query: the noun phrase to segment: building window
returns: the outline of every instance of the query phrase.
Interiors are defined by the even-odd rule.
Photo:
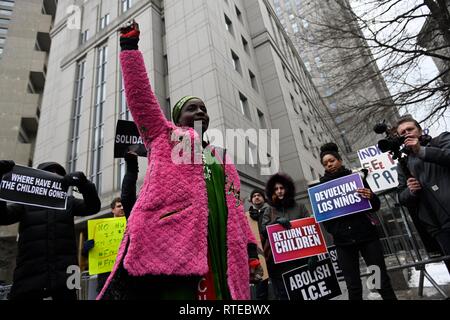
[[[233,25],[232,27],[232,22],[225,13],[224,17],[225,19],[225,26],[227,31],[234,36]]]
[[[123,13],[127,11],[131,8],[132,4],[132,0],[121,0],[122,8],[122,13]]]
[[[77,63],[76,71],[75,88],[73,107],[71,122],[71,127],[70,150],[68,168],[70,172],[76,171],[76,166],[78,158],[79,153],[79,149],[80,131],[79,131],[81,115],[83,92],[83,85],[85,78],[85,60]]]
[[[10,23],[10,19],[4,18],[0,18],[0,23],[3,24],[9,24]]]
[[[86,30],[85,31],[81,33],[80,38],[80,44],[83,44],[88,41],[89,37],[89,31],[88,29]]]
[[[111,15],[107,14],[100,19],[100,23],[99,27],[101,31],[102,30],[109,24],[110,16]]]
[[[0,35],[6,35],[8,33],[8,29],[6,28],[0,28]]]
[[[248,100],[241,92],[239,92],[240,106],[242,114],[246,116],[247,118],[251,119],[249,107]]]
[[[4,9],[0,9],[0,15],[2,15],[11,16],[12,14],[12,10]]]
[[[120,96],[119,97],[119,119],[122,120],[132,121],[133,120],[130,112],[127,105],[126,100],[125,90],[123,81],[123,77],[121,71],[119,71],[119,87],[120,85],[119,92]],[[125,174],[126,170],[126,164],[124,158],[122,158],[118,160],[118,172],[117,189],[120,189],[122,184],[123,178]]]
[[[262,129],[266,129],[267,127],[267,126],[263,112],[261,112],[258,108],[257,111],[260,127]]]
[[[317,178],[315,171],[311,166],[310,169],[312,180],[316,180]]]
[[[305,149],[309,150],[305,135],[303,130],[301,128],[300,131],[302,142],[304,146]]]
[[[92,161],[91,165],[92,169],[91,179],[95,184],[100,195],[101,193],[102,169],[101,171],[103,147],[103,129],[104,125],[103,118],[103,109],[106,99],[106,77],[107,55],[107,46],[105,45],[97,49],[97,58],[96,77],[95,96],[94,119],[94,131],[92,149]]]
[[[239,10],[237,6],[235,6],[235,7],[236,14],[238,18],[242,23],[242,14],[240,10]]]
[[[6,40],[5,38],[0,38],[0,44],[5,44]]]
[[[237,54],[232,50],[231,49],[231,53],[233,65],[234,69],[241,74],[242,74],[240,63],[240,60]]]
[[[248,41],[242,36],[241,35],[243,47],[246,52],[249,53]]]
[[[14,7],[13,6],[15,5],[13,0],[3,0],[1,1],[0,2],[0,6]]]
[[[257,91],[258,91],[258,89],[256,77],[250,69],[249,71],[249,75],[251,84],[253,89]]]
[[[284,75],[287,81],[290,82],[291,80],[288,73],[287,69],[284,65],[283,63],[282,67]]]

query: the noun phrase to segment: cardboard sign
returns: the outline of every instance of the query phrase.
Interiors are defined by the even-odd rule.
[[[370,201],[364,198],[357,193],[355,189],[364,188],[362,180],[359,174],[355,173],[350,175],[327,182],[308,189],[309,197],[316,220],[320,222],[367,210],[372,208]]]
[[[121,217],[119,218],[93,219],[88,221],[88,239],[94,239],[94,247],[89,252],[89,274],[91,275],[103,273],[107,272],[111,272],[115,262],[120,244],[124,234],[126,226],[126,217]]]
[[[15,165],[12,171],[3,176],[0,185],[0,199],[11,202],[59,210],[65,210],[67,203],[67,188],[63,183],[63,177],[50,172],[23,166]]]
[[[261,265],[263,269],[263,276],[262,280],[265,280],[269,278],[266,261],[265,260],[264,253],[261,240],[260,232],[258,224],[258,221],[253,220],[250,216],[249,212],[246,212],[247,219],[248,221],[253,234],[256,240],[257,244],[258,257],[260,261]]]
[[[397,160],[392,159],[392,156],[388,152],[382,153],[378,146],[372,146],[358,151],[358,156],[362,167],[368,170],[367,182],[374,192],[378,192],[395,188],[398,186]]]
[[[307,266],[300,267],[287,272],[282,275],[283,280],[289,300],[303,300],[301,301],[312,300],[319,301],[332,299],[342,294],[339,284],[330,259],[325,259],[318,262],[316,268],[313,270],[309,270]]]
[[[114,147],[114,158],[123,158],[125,154],[129,151],[133,151],[139,156],[143,157],[147,157],[147,151],[138,130],[136,124],[132,121],[118,120],[116,128],[115,142]]]
[[[278,224],[271,225],[267,226],[268,239],[270,244],[275,264],[299,259],[327,252],[326,244],[323,237],[321,230],[314,218],[305,218],[291,221],[291,229],[286,229]]]

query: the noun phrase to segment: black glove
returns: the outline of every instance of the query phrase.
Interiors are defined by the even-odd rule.
[[[83,256],[88,256],[89,251],[95,246],[95,241],[92,239],[85,241],[83,247],[82,252]]]
[[[138,50],[138,45],[140,32],[139,30],[139,26],[133,19],[133,21],[129,23],[125,26],[119,29],[120,35],[120,43],[121,49],[122,51],[127,50]]]
[[[259,221],[259,211],[256,209],[252,207],[250,207],[249,212],[250,217],[254,220],[257,221]]]
[[[275,222],[280,224],[281,225],[286,229],[290,229],[291,228],[291,224],[289,220],[290,219],[288,219],[284,217],[279,217],[277,218],[276,218]]]
[[[315,270],[317,266],[319,261],[318,256],[311,256],[313,257],[309,257],[308,262],[308,269],[309,271],[313,271]]]
[[[11,160],[0,160],[0,178],[1,180],[1,176],[12,170],[15,165],[15,162]]]
[[[64,177],[64,182],[66,186],[75,186],[79,187],[83,185],[87,182],[87,179],[84,173],[82,172],[72,172],[74,173],[70,173],[65,176]]]

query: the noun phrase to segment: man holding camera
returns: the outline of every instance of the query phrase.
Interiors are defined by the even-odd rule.
[[[9,298],[11,300],[41,300],[50,296],[53,300],[77,300],[76,291],[67,288],[67,279],[71,274],[67,273],[67,267],[74,265],[78,265],[76,241],[74,223],[74,216],[85,216],[97,213],[101,208],[101,203],[94,184],[88,181],[83,172],[66,173],[65,169],[59,164],[55,162],[47,162],[39,165],[38,169],[54,173],[64,178],[64,183],[68,186],[76,186],[84,199],[78,199],[70,195],[67,200],[67,206],[65,210],[58,210],[14,203],[7,203],[0,200],[0,225],[9,225],[19,222],[18,252],[14,274],[13,284]],[[12,170],[15,164],[13,161],[0,160],[0,180],[4,174]]]
[[[400,119],[397,123],[397,134],[406,138],[404,144],[409,155],[406,163],[411,175],[403,171],[400,165],[397,167],[399,184],[398,189],[399,200],[402,205],[409,206],[413,206],[417,209],[418,217],[432,237],[436,239],[445,255],[450,255],[450,132],[444,132],[437,137],[432,139],[428,136],[423,134],[422,129],[417,121],[410,117],[406,117]],[[450,260],[444,261],[450,273]]]

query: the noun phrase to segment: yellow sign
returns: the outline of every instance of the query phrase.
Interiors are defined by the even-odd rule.
[[[111,272],[115,262],[119,247],[125,231],[126,225],[126,217],[121,217],[119,218],[93,219],[88,221],[88,239],[94,239],[95,245],[89,252],[89,274],[91,275]]]

